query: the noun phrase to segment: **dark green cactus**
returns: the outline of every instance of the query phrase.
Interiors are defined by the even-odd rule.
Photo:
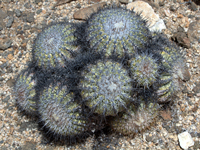
[[[87,121],[83,115],[81,113],[81,106],[77,103],[75,102],[73,93],[69,92],[67,86],[63,86],[62,87],[60,83],[55,84],[57,85],[52,85],[52,84],[47,88],[44,89],[43,93],[40,97],[38,104],[38,110],[40,118],[40,121],[44,122],[45,127],[49,129],[52,133],[62,136],[75,136],[76,134],[80,134],[87,130]]]
[[[77,46],[75,34],[76,28],[74,24],[73,24],[65,22],[61,23],[57,23],[49,26],[44,29],[37,37],[34,43],[33,54],[34,61],[36,62],[36,65],[46,70],[49,70],[55,68],[60,68],[65,66],[65,62],[66,62],[72,59],[73,51],[77,50]]]
[[[81,89],[82,89],[81,93],[82,97],[85,101],[86,105],[96,113],[102,115],[107,116],[112,115],[110,116],[114,116],[119,112],[125,109],[130,102],[132,86],[131,85],[131,79],[128,74],[127,70],[119,63],[110,61],[111,60],[106,60],[108,61],[99,61],[95,64],[94,65],[92,64],[87,66],[87,70],[83,71],[82,76],[84,77],[81,81]]]
[[[20,109],[29,115],[31,115],[35,114],[36,110],[36,92],[35,87],[37,83],[37,79],[35,77],[34,73],[29,69],[24,69],[19,75],[16,81],[14,88],[14,93],[17,105],[18,105]]]
[[[137,48],[143,48],[145,43],[149,42],[150,34],[145,22],[141,17],[141,16],[132,11],[127,10],[122,8],[107,8],[105,9],[100,10],[96,13],[94,13],[89,19],[88,18],[85,35],[86,33],[86,39],[89,43],[89,47],[99,52],[104,52],[106,56],[111,56],[113,53],[121,57],[125,55],[125,53],[129,54],[133,54],[136,52]]]

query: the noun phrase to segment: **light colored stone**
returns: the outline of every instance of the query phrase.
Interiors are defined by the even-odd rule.
[[[147,3],[143,1],[137,1],[130,3],[127,5],[127,9],[134,10],[135,12],[140,14],[141,12],[142,17],[147,20],[147,24],[149,27],[150,31],[157,31],[161,32],[163,30],[161,29],[166,29],[166,27],[163,20],[159,18],[159,15],[155,13],[152,7]]]
[[[188,132],[189,131],[184,131],[186,132],[183,132],[179,134],[178,135],[179,143],[181,148],[185,150],[186,150],[190,147],[194,145],[194,142],[191,136]]]

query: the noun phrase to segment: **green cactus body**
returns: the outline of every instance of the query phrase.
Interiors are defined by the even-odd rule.
[[[76,42],[76,38],[74,34],[76,30],[75,26],[73,24],[67,23],[57,23],[46,28],[38,35],[35,41],[33,51],[33,55],[37,65],[42,68],[46,69],[46,70],[59,67],[63,67],[65,66],[65,62],[71,60],[72,58],[71,52],[76,51],[77,47],[75,43]]]
[[[132,54],[136,53],[136,48],[140,48],[144,47],[144,43],[148,43],[150,35],[148,29],[146,26],[146,22],[138,15],[131,11],[121,8],[114,8],[108,9],[108,8],[99,11],[91,16],[88,21],[88,25],[86,28],[86,38],[89,43],[91,48],[96,50],[99,52],[104,52],[106,56],[110,56],[112,53],[116,54],[120,57],[124,56],[125,53]]]
[[[81,91],[82,98],[86,101],[86,105],[90,108],[96,113],[101,115],[110,116],[108,115],[114,116],[119,112],[120,112],[126,108],[128,103],[130,103],[131,93],[132,88],[131,83],[131,79],[128,74],[126,69],[124,69],[122,65],[116,62],[113,62],[109,60],[107,61],[98,61],[97,64],[87,66],[87,70],[84,71],[82,75],[84,77],[81,81],[81,85],[82,93]]]
[[[134,57],[129,61],[131,70],[131,72],[135,81],[136,81],[138,85],[143,86],[146,88],[147,87],[151,86],[156,80],[159,74],[158,75],[159,66],[156,61],[151,55],[143,54],[141,55],[136,55],[136,57]]]
[[[61,86],[59,84],[55,85],[51,85],[47,88],[44,89],[43,93],[40,97],[40,99],[38,103],[38,111],[40,115],[40,120],[44,122],[46,127],[52,132],[55,134],[62,136],[70,136],[72,137],[78,134],[81,134],[86,130],[87,122],[86,120],[81,113],[81,106],[76,103],[73,98],[73,93],[69,93],[67,87],[65,86]]]
[[[158,97],[158,102],[162,102],[161,103],[170,101],[177,93],[177,92],[181,90],[182,84],[185,77],[185,73],[187,70],[184,60],[181,58],[177,58],[177,60],[170,63],[172,64],[171,68],[168,73],[165,72],[160,75],[160,84],[158,89],[156,93],[157,93]]]
[[[29,71],[27,70],[23,70],[25,71],[22,71],[17,79],[16,84],[15,82],[14,92],[16,101],[18,106],[24,111],[29,114],[34,114],[36,111],[36,101],[35,97],[36,93],[35,89],[36,83],[36,79],[34,79],[34,73],[29,73]]]
[[[141,102],[138,107],[136,107],[133,105],[130,107],[128,111],[122,114],[122,115],[115,118],[110,122],[110,124],[113,130],[124,135],[132,136],[139,132],[143,132],[146,129],[152,126],[152,125],[155,121],[157,116],[158,116],[158,108],[159,108],[158,104],[154,103],[150,103],[146,104],[143,102]]]

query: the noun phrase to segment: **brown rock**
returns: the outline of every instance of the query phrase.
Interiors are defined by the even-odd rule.
[[[190,23],[189,28],[187,34],[188,32],[188,36],[190,40],[192,43],[199,42],[200,44],[200,31],[199,33],[200,25],[200,20],[198,20],[198,21]]]
[[[13,55],[12,54],[8,54],[7,58],[10,60],[14,59],[13,58]]]
[[[13,86],[15,82],[15,80],[14,79],[10,79],[8,80],[7,80],[6,84],[11,87],[13,87]]]
[[[186,48],[190,48],[190,41],[186,33],[184,32],[177,32],[173,35],[172,40],[174,41],[180,45],[181,46]]]
[[[82,20],[86,20],[92,13],[97,12],[98,9],[104,7],[102,6],[106,5],[106,2],[101,2],[103,3],[95,4],[86,8],[81,9],[74,13],[73,18],[74,16],[74,19]]]
[[[1,60],[4,64],[7,60],[3,58],[2,58],[1,57],[0,62]]]
[[[165,120],[172,120],[171,113],[169,110],[164,110],[166,111],[160,111],[160,113],[161,117]]]
[[[184,67],[186,68],[182,68],[183,79],[181,80],[185,81],[185,82],[190,80],[191,76],[189,72],[188,68]]]
[[[63,5],[72,1],[74,0],[56,0],[57,2],[54,7],[58,6]]]

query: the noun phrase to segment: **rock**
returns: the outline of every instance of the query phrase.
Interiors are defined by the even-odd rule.
[[[30,25],[24,24],[24,30],[28,30],[32,27]]]
[[[57,2],[54,7],[62,5],[70,2],[74,0],[57,0]]]
[[[12,11],[7,11],[7,15],[9,16],[13,16],[14,14],[14,12]]]
[[[36,14],[40,14],[42,11],[42,9],[40,9],[36,11]]]
[[[10,60],[13,59],[13,55],[12,54],[8,54],[7,58]]]
[[[179,134],[178,135],[179,143],[181,148],[185,150],[194,145],[194,142],[190,134],[186,131],[184,132],[183,132]]]
[[[35,3],[38,4],[39,2],[43,2],[43,0],[35,0]]]
[[[196,11],[198,8],[198,6],[193,2],[192,1],[189,7],[192,11]]]
[[[185,32],[178,32],[174,33],[174,34],[172,38],[172,40],[178,44],[179,45],[186,48],[190,48],[190,40]]]
[[[156,31],[160,32],[163,30],[161,29],[166,29],[166,27],[163,20],[159,18],[159,15],[155,13],[153,9],[148,3],[141,1],[137,1],[130,3],[127,5],[127,9],[128,9],[132,10],[133,8],[136,13],[141,13],[142,17],[144,17],[147,21],[147,25],[149,25],[149,28],[151,32]]]
[[[79,2],[76,6],[76,8],[80,9],[81,8],[81,4]]]
[[[194,147],[195,150],[200,149],[200,142],[199,141],[195,141],[193,149]]]
[[[164,21],[161,19],[159,19],[154,25],[149,28],[151,30],[149,31],[155,32],[153,31],[162,32],[163,29],[167,29],[166,28]]]
[[[15,9],[15,13],[17,17],[20,17],[21,15],[21,11],[19,9]]]
[[[7,28],[10,28],[11,27],[13,22],[14,22],[14,17],[12,16],[10,16],[6,25]]]
[[[101,2],[103,3],[95,4],[86,8],[81,9],[74,13],[73,18],[74,16],[74,19],[82,20],[86,20],[92,13],[97,12],[98,9],[104,7],[102,6],[106,5],[106,2]]]
[[[11,79],[7,80],[6,84],[11,87],[13,87],[15,82],[15,80],[14,79]]]
[[[25,3],[24,7],[28,9],[32,8],[31,7],[31,4],[29,3]]]
[[[88,0],[89,5],[90,4],[94,3],[98,3],[102,0]]]
[[[36,150],[36,147],[37,143],[35,142],[27,141],[26,140],[25,145],[22,146],[22,149],[25,150]]]
[[[0,41],[0,50],[5,50],[10,47],[11,47],[12,41],[9,39],[4,39]]]
[[[189,38],[191,42],[192,43],[199,42],[200,44],[200,29],[199,31],[200,27],[200,20],[190,23],[187,33]]]
[[[119,0],[120,3],[124,4],[128,4],[129,2],[129,0]]]
[[[3,27],[0,23],[0,31],[3,30]]]
[[[200,82],[196,82],[198,83],[195,83],[195,88],[194,86],[193,90],[195,93],[200,93]]]
[[[172,4],[169,9],[171,9],[169,10],[174,12],[176,10],[174,6]]]
[[[161,117],[165,120],[172,120],[171,114],[172,113],[168,110],[164,111],[160,111],[160,113]]]
[[[7,17],[7,13],[5,12],[1,9],[0,10],[0,20],[5,19]]]
[[[31,12],[27,14],[27,19],[26,17],[27,21],[27,22],[32,23],[30,22],[34,22],[35,19],[34,16],[36,14]]]
[[[8,96],[2,100],[2,101],[7,103],[10,99],[10,95]]]

